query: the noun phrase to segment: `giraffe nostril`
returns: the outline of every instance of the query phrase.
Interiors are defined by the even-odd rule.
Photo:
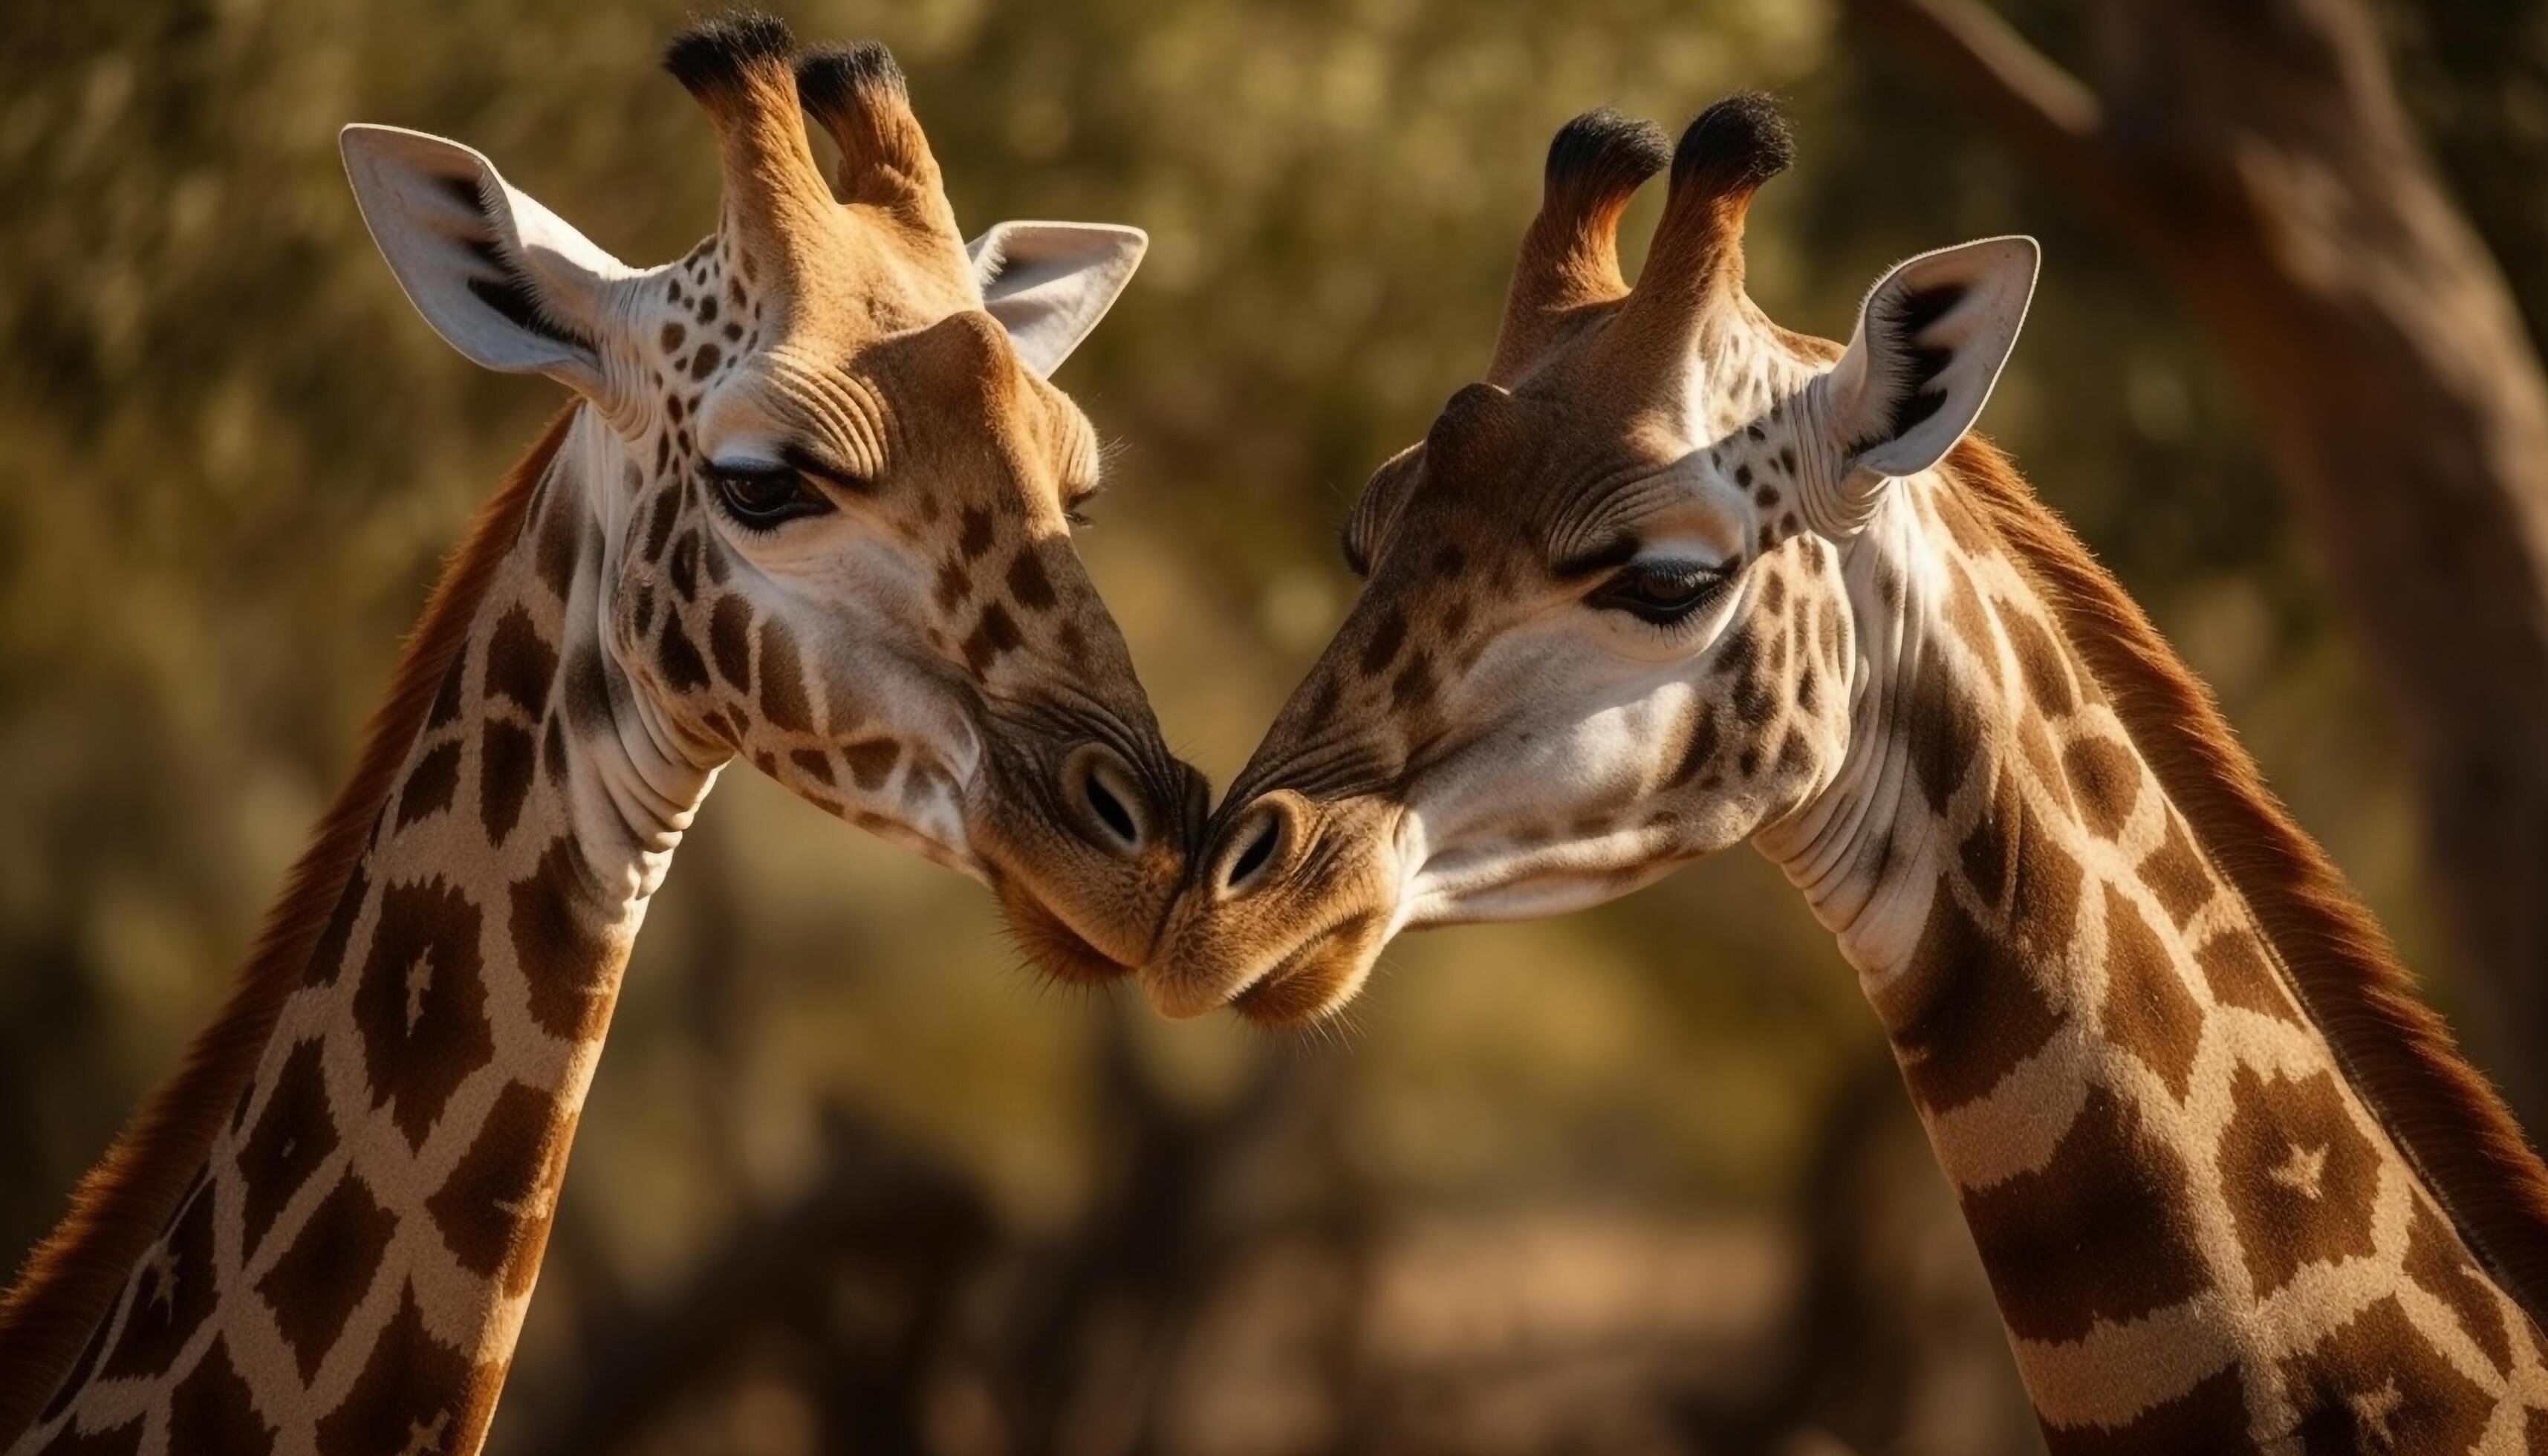
[[[1258,827],[1228,866],[1224,882],[1230,891],[1237,891],[1270,863],[1281,840],[1282,820],[1278,814],[1268,811],[1260,814]]]
[[[1083,835],[1107,849],[1126,854],[1138,853],[1148,841],[1147,822],[1138,783],[1115,755],[1095,745],[1087,745],[1075,753],[1064,768],[1066,791],[1076,796]]]
[[[1130,846],[1137,845],[1139,837],[1138,827],[1129,809],[1103,782],[1099,776],[1093,774],[1086,779],[1085,790],[1089,804],[1103,822]]]

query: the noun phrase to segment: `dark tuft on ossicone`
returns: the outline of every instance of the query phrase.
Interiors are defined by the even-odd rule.
[[[1684,133],[1672,160],[1674,190],[1697,186],[1703,195],[1747,194],[1792,165],[1796,153],[1792,133],[1774,101],[1763,92],[1741,91],[1722,99],[1702,112]]]
[[[1582,114],[1564,125],[1551,142],[1545,169],[1545,190],[1552,195],[1576,190],[1603,200],[1627,196],[1667,165],[1673,155],[1668,133],[1652,122],[1625,116],[1606,107]]]
[[[852,46],[824,46],[810,51],[797,63],[797,85],[803,105],[818,117],[830,116],[855,107],[864,97],[901,97],[907,94],[904,74],[887,47],[880,43],[866,42]]]
[[[694,23],[681,32],[666,49],[664,68],[691,94],[700,98],[729,90],[754,70],[769,66],[787,67],[794,53],[794,41],[786,24],[774,16],[739,9],[716,19]]]

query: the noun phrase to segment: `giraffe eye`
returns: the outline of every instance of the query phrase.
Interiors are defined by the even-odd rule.
[[[1623,611],[1658,627],[1672,627],[1680,624],[1713,599],[1732,579],[1732,573],[1723,568],[1690,561],[1652,560],[1634,562],[1609,579],[1587,599],[1596,609]]]
[[[711,467],[710,478],[722,505],[738,523],[753,530],[768,530],[798,517],[828,512],[833,507],[821,494],[807,486],[798,471],[782,466],[724,467]]]

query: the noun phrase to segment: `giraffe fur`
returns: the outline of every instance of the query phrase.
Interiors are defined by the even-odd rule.
[[[2497,1100],[2468,1072],[2325,860],[2270,801],[2215,709],[2126,597],[1971,428],[2022,323],[2037,261],[2031,240],[1995,238],[1911,259],[1877,283],[1846,346],[1781,328],[1742,291],[1743,211],[1793,151],[1774,107],[1747,95],[1711,108],[1673,145],[1660,131],[1597,112],[1560,132],[1485,381],[1457,391],[1420,443],[1380,467],[1356,503],[1343,542],[1364,591],[1217,811],[1142,984],[1170,1016],[1228,1005],[1267,1025],[1317,1021],[1355,996],[1393,934],[1428,925],[1543,914],[1613,898],[1691,859],[1748,841],[1785,870],[1856,969],[1970,1228],[2049,1446],[2057,1452],[2548,1451],[2548,1380],[2536,1313],[2548,1214],[2541,1169]],[[1635,288],[1618,271],[1614,233],[1628,194],[1669,166],[1671,192]]]
[[[537,1277],[573,1140],[635,936],[687,827],[727,763],[743,760],[815,805],[991,886],[1032,957],[1056,976],[1113,975],[1147,954],[1204,801],[1200,777],[1168,755],[1117,630],[1069,543],[1073,510],[1100,484],[1092,427],[1046,376],[1104,313],[1140,252],[1135,230],[1011,223],[967,251],[892,59],[876,46],[801,54],[776,21],[736,15],[683,34],[666,62],[717,125],[727,185],[719,228],[682,260],[647,270],[620,265],[457,143],[389,129],[349,129],[347,166],[377,241],[427,320],[480,364],[555,377],[578,395],[498,497],[438,592],[363,762],[251,962],[230,1014],[145,1113],[0,1309],[0,1447],[9,1451],[470,1453],[484,1440]],[[800,101],[842,141],[843,165],[826,178],[809,151]]]

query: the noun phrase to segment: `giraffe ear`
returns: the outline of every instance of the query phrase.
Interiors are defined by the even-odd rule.
[[[1128,284],[1147,248],[1147,236],[1141,229],[1125,226],[1036,222],[1008,222],[997,225],[966,245],[987,312],[1007,328],[1025,366],[1039,377],[1048,377],[1099,322]]]
[[[405,292],[434,329],[468,358],[496,371],[544,373],[591,397],[603,386],[598,347],[608,287],[631,271],[527,195],[511,188],[483,154],[453,141],[397,128],[354,124],[340,133],[341,154],[365,223]]]
[[[2041,248],[2031,236],[2003,236],[1925,253],[1896,266],[1869,292],[1848,349],[1828,377],[1829,415],[1842,462],[1842,494],[1851,498],[1870,497],[1885,479],[1919,474],[1942,460],[1969,429],[1986,403],[2024,322],[2039,268]]]

